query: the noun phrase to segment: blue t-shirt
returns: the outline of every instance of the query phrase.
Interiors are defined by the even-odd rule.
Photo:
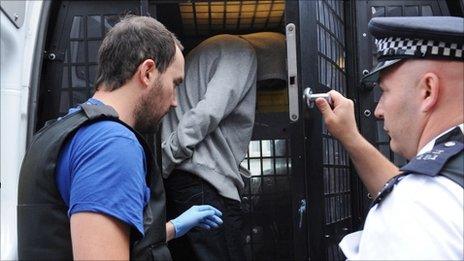
[[[144,150],[133,132],[121,124],[110,120],[103,120],[79,128],[73,137],[63,145],[58,159],[56,171],[56,183],[62,198],[69,207],[68,216],[80,212],[89,212],[102,213],[113,217],[135,228],[143,235],[143,210],[150,198],[150,191],[146,183],[146,167]],[[95,99],[89,99],[88,103],[98,105],[104,104]],[[69,109],[69,114],[74,113],[81,108]]]

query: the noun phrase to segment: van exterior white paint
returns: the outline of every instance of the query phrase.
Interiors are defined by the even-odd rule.
[[[26,147],[28,107],[31,74],[40,17],[43,5],[43,1],[26,1],[25,22],[18,30],[4,13],[0,12],[0,24],[1,52],[0,69],[1,127],[0,131],[1,141],[1,187],[0,191],[1,211],[1,260],[17,260],[17,229],[16,212],[19,171]]]

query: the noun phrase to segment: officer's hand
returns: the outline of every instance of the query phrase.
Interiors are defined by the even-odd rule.
[[[199,205],[197,206],[193,206],[189,209],[176,218],[171,221],[174,227],[175,231],[175,238],[181,237],[191,229],[194,227],[201,227],[207,229],[216,228],[220,226],[223,222],[221,218],[222,214],[220,211],[213,207],[208,205]]]
[[[329,92],[333,103],[333,110],[325,99],[319,97],[316,101],[316,104],[322,115],[327,128],[332,135],[344,144],[355,136],[359,134],[356,124],[354,113],[354,104],[352,100],[346,98],[337,91],[333,90]]]

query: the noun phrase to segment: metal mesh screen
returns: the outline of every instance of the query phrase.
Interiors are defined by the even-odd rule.
[[[120,21],[122,15],[109,14],[103,15],[81,15],[73,17],[69,38],[64,54],[61,82],[61,86],[59,86],[59,110],[58,114],[61,116],[68,114],[68,109],[86,101],[93,94],[97,71],[98,59],[98,51],[105,35],[116,23]],[[155,147],[155,133],[145,135],[146,140]]]
[[[65,50],[61,83],[60,94],[60,99],[59,114],[62,115],[67,113],[69,107],[86,101],[91,96],[96,75],[97,69],[98,50],[105,34],[113,25],[119,21],[119,16],[111,15],[91,15],[87,16],[73,16],[72,23],[67,47]]]
[[[324,234],[326,251],[326,256],[328,260],[341,260],[343,256],[338,248],[338,243],[348,230],[351,220],[351,192],[349,163],[349,159],[346,152],[338,141],[330,135],[325,126],[323,125],[322,141],[323,143],[323,169],[325,218]],[[322,89],[334,89],[345,95],[347,90],[346,81],[345,58],[346,60],[345,45],[345,34],[344,7],[342,1],[324,1],[317,1],[317,25],[319,84]]]
[[[248,153],[241,165],[245,168],[250,170],[251,174],[251,178],[245,178],[245,187],[242,197],[242,206],[244,213],[244,222],[243,237],[245,245],[245,250],[248,260],[292,260],[293,258],[292,210],[291,200],[290,177],[291,169],[289,140],[285,139],[275,139],[273,140],[254,140],[250,142]]]
[[[208,35],[228,31],[268,30],[282,27],[284,18],[284,11],[285,5],[283,0],[227,1],[219,1],[197,2],[180,3],[179,6],[182,19],[183,31],[185,35]]]

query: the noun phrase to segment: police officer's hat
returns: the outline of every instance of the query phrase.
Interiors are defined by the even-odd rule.
[[[421,59],[442,59],[464,61],[464,19],[460,17],[450,17],[436,16],[434,17],[379,17],[371,19],[368,26],[370,33],[374,36],[378,51],[378,64],[372,71],[363,78],[362,82],[365,86],[369,86],[378,81],[380,71],[404,59],[418,58]]]

